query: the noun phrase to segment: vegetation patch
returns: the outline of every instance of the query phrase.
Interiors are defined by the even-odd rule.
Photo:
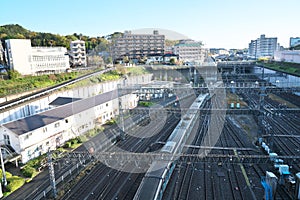
[[[143,101],[139,101],[138,105],[144,107],[149,107],[153,105],[155,104],[153,102]]]
[[[262,64],[264,67],[278,71],[286,73],[297,76],[300,76],[300,64],[298,63],[282,62],[278,62],[272,61],[266,62],[258,61],[258,64]]]
[[[117,123],[118,122],[114,119],[110,119],[112,120],[109,120],[104,124],[108,125],[112,125]]]
[[[6,188],[2,188],[3,192],[4,191],[3,195],[6,196],[7,196],[13,192],[14,191],[21,187],[25,183],[25,179],[21,177],[17,176],[13,176],[11,173],[7,172],[5,172],[7,181],[7,185]],[[2,177],[3,173],[2,175],[2,171],[0,168],[0,176]],[[2,180],[1,181],[2,183]]]
[[[82,138],[83,137],[77,137],[72,139],[71,139],[66,142],[65,143],[63,147],[65,148],[69,148],[73,149],[78,147],[79,146],[83,143]]]
[[[274,94],[268,94],[268,97],[273,100],[285,105],[290,108],[296,108],[298,107],[288,101],[285,100],[278,96]]]
[[[36,169],[30,166],[25,165],[24,169],[23,167],[21,171],[24,176],[28,178],[32,178],[38,174],[36,173],[38,173]]]
[[[137,75],[141,75],[149,73],[144,67],[140,66],[136,67],[130,67],[126,68],[127,70],[128,75],[137,76]]]
[[[9,73],[10,79],[8,80],[4,80],[0,79],[0,97],[3,97],[9,95],[25,92],[32,90],[40,89],[45,88],[56,85],[69,80],[79,77],[80,73],[76,72],[57,74],[53,74],[37,76],[22,76],[16,71],[10,71]]]

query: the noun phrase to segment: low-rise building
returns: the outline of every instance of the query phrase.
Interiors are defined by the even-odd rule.
[[[2,144],[12,147],[16,153],[21,155],[21,161],[24,163],[33,158],[45,153],[49,150],[53,150],[65,143],[68,140],[84,133],[89,130],[93,129],[98,125],[100,125],[113,118],[119,113],[119,103],[118,92],[115,90],[110,92],[105,93],[89,98],[77,101],[34,115],[1,125],[0,128],[0,140]],[[138,99],[137,95],[133,94],[127,94],[119,98],[122,98],[122,108],[127,109],[133,108],[137,105]]]
[[[67,49],[64,47],[32,47],[31,50],[31,61],[30,63],[32,71],[32,74],[56,73],[60,73],[65,72],[69,67],[69,59],[67,53]]]
[[[178,54],[179,56],[179,60],[183,61],[184,62],[195,62],[200,63],[204,62],[206,51],[203,47],[203,46],[202,42],[199,42],[191,40],[181,40],[178,44],[174,45],[173,52],[174,54]]]
[[[300,63],[300,50],[295,50],[289,51],[291,50],[288,50],[284,51],[276,51],[274,55],[274,60],[277,61],[281,62],[285,62]]]
[[[219,55],[229,55],[229,51],[223,48],[210,48],[209,50],[210,54],[218,56]]]
[[[31,47],[31,41],[28,39],[10,39],[6,40],[5,39],[6,49],[7,63],[10,69],[15,70],[24,75],[36,75],[42,73],[58,73],[65,72],[69,67],[69,57],[67,53],[67,49],[64,47]]]

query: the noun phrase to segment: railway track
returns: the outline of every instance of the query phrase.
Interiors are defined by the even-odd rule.
[[[80,181],[73,190],[75,191],[70,194],[66,195],[63,199],[83,199],[91,196],[91,193],[94,197],[97,193],[98,194],[106,196],[105,192],[109,192],[109,186],[110,188],[114,187],[110,180],[126,180],[129,178],[127,177],[123,177],[119,178],[123,172],[112,169],[103,164],[98,164],[100,165],[97,165],[95,170],[84,179],[87,180],[82,182]],[[120,148],[123,148],[129,151],[134,149],[137,151],[145,151],[147,146],[148,146],[155,141],[151,140],[150,140],[146,143],[143,142],[137,143],[135,138],[129,138],[123,142],[122,141],[119,145]],[[108,176],[108,179],[100,179],[97,177],[103,177],[107,178]],[[98,191],[101,190],[98,188],[108,188],[105,190]],[[170,125],[169,128],[171,129],[174,125]],[[79,190],[83,190],[83,192],[76,192]],[[152,126],[152,131],[155,131]],[[175,119],[171,118],[170,121]],[[172,123],[176,124],[176,122]],[[92,189],[91,185],[93,185]],[[95,180],[96,182],[93,181]]]
[[[88,181],[90,177],[97,179],[96,177],[106,177],[100,180],[91,187],[90,181],[79,183],[72,190],[75,192],[72,192],[67,195],[65,195],[63,199],[93,199],[97,198],[100,199],[121,198],[128,199],[132,199],[138,186],[138,182],[137,181],[142,179],[143,174],[128,173],[114,170],[109,168],[106,166],[95,166],[100,169],[94,173],[91,173],[84,178]],[[124,141],[118,142],[117,146],[127,151],[142,152],[148,152],[150,144],[154,143],[157,141],[164,141],[172,131],[180,119],[177,112],[172,114],[169,114],[170,116],[161,133],[154,136],[148,139],[147,138],[141,139],[133,137],[129,137]],[[142,124],[135,130],[135,134],[138,135],[148,131],[155,132],[156,126],[147,126],[150,124]],[[84,192],[78,194],[77,189],[78,187],[83,188]],[[102,168],[107,168],[106,174],[102,172]],[[161,122],[160,118],[157,118],[156,125]],[[130,182],[133,186],[128,187]],[[132,184],[133,180],[136,184]]]

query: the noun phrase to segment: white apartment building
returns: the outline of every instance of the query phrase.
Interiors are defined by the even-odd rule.
[[[69,59],[67,53],[67,49],[64,47],[32,47],[31,52],[31,67],[36,74],[45,73],[59,73],[66,72],[66,69],[70,68],[69,67]]]
[[[89,130],[94,129],[98,125],[102,124],[118,115],[119,109],[118,92],[115,90],[110,92],[105,93],[89,98],[77,101],[34,115],[1,125],[0,128],[0,138],[1,144],[8,145],[14,149],[16,153],[21,155],[21,161],[24,163],[33,158],[45,153],[49,150],[53,150],[65,143],[68,140],[84,133]],[[121,97],[122,107],[129,109],[136,107],[138,102],[138,98],[136,94],[128,94]]]
[[[6,47],[7,62],[10,68],[17,71],[23,75],[34,75],[42,73],[56,73],[65,72],[69,67],[69,57],[67,54],[67,49],[64,47],[31,47],[31,41],[28,39],[9,39],[5,41]]]
[[[275,51],[274,58],[275,61],[284,62],[300,63],[300,50],[296,50],[290,51],[291,50],[288,50],[284,51]]]
[[[174,54],[178,54],[179,56],[179,60],[186,62],[196,62],[200,63],[204,62],[206,51],[203,47],[203,46],[202,42],[198,42],[191,40],[181,40],[179,43],[174,46],[173,51]]]
[[[72,41],[70,44],[70,52],[71,62],[72,66],[87,66],[86,50],[85,46],[85,42],[81,40],[75,40],[77,41]]]
[[[265,35],[261,35],[260,38],[259,38],[255,40],[251,40],[251,41],[249,44],[249,56],[252,57],[256,59],[262,57],[273,57],[274,55],[274,53],[278,48],[277,38],[276,37],[270,38],[266,38]]]

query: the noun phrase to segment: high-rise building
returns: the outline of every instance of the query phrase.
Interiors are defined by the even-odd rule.
[[[295,37],[290,37],[290,47],[294,47],[298,45],[300,45],[300,37],[297,37],[293,38]]]
[[[6,49],[7,63],[10,69],[15,70],[24,75],[35,75],[43,73],[58,73],[65,72],[69,67],[69,57],[67,54],[67,49],[64,47],[31,47],[31,41],[28,39],[10,39],[6,40],[5,39]]]
[[[125,31],[123,35],[113,40],[113,58],[115,61],[118,60],[122,60],[124,56],[128,56],[129,59],[137,59],[140,57],[146,56],[157,55],[163,56],[164,52],[165,42],[165,37],[164,35],[160,35],[157,30],[153,30],[153,34],[132,34],[131,31]]]
[[[85,42],[81,40],[75,40],[77,41],[72,41],[70,44],[70,51],[71,65],[74,66],[87,66],[86,50],[85,46]]]
[[[273,57],[274,55],[274,53],[277,49],[278,48],[277,39],[276,37],[270,38],[266,38],[265,35],[261,35],[260,38],[259,38],[255,40],[251,40],[251,41],[249,44],[249,56],[256,58],[265,57]]]
[[[174,45],[173,53],[179,55],[179,60],[181,60],[185,62],[203,62],[205,57],[206,52],[203,46],[202,42],[199,42],[191,40],[181,40],[178,44]]]

